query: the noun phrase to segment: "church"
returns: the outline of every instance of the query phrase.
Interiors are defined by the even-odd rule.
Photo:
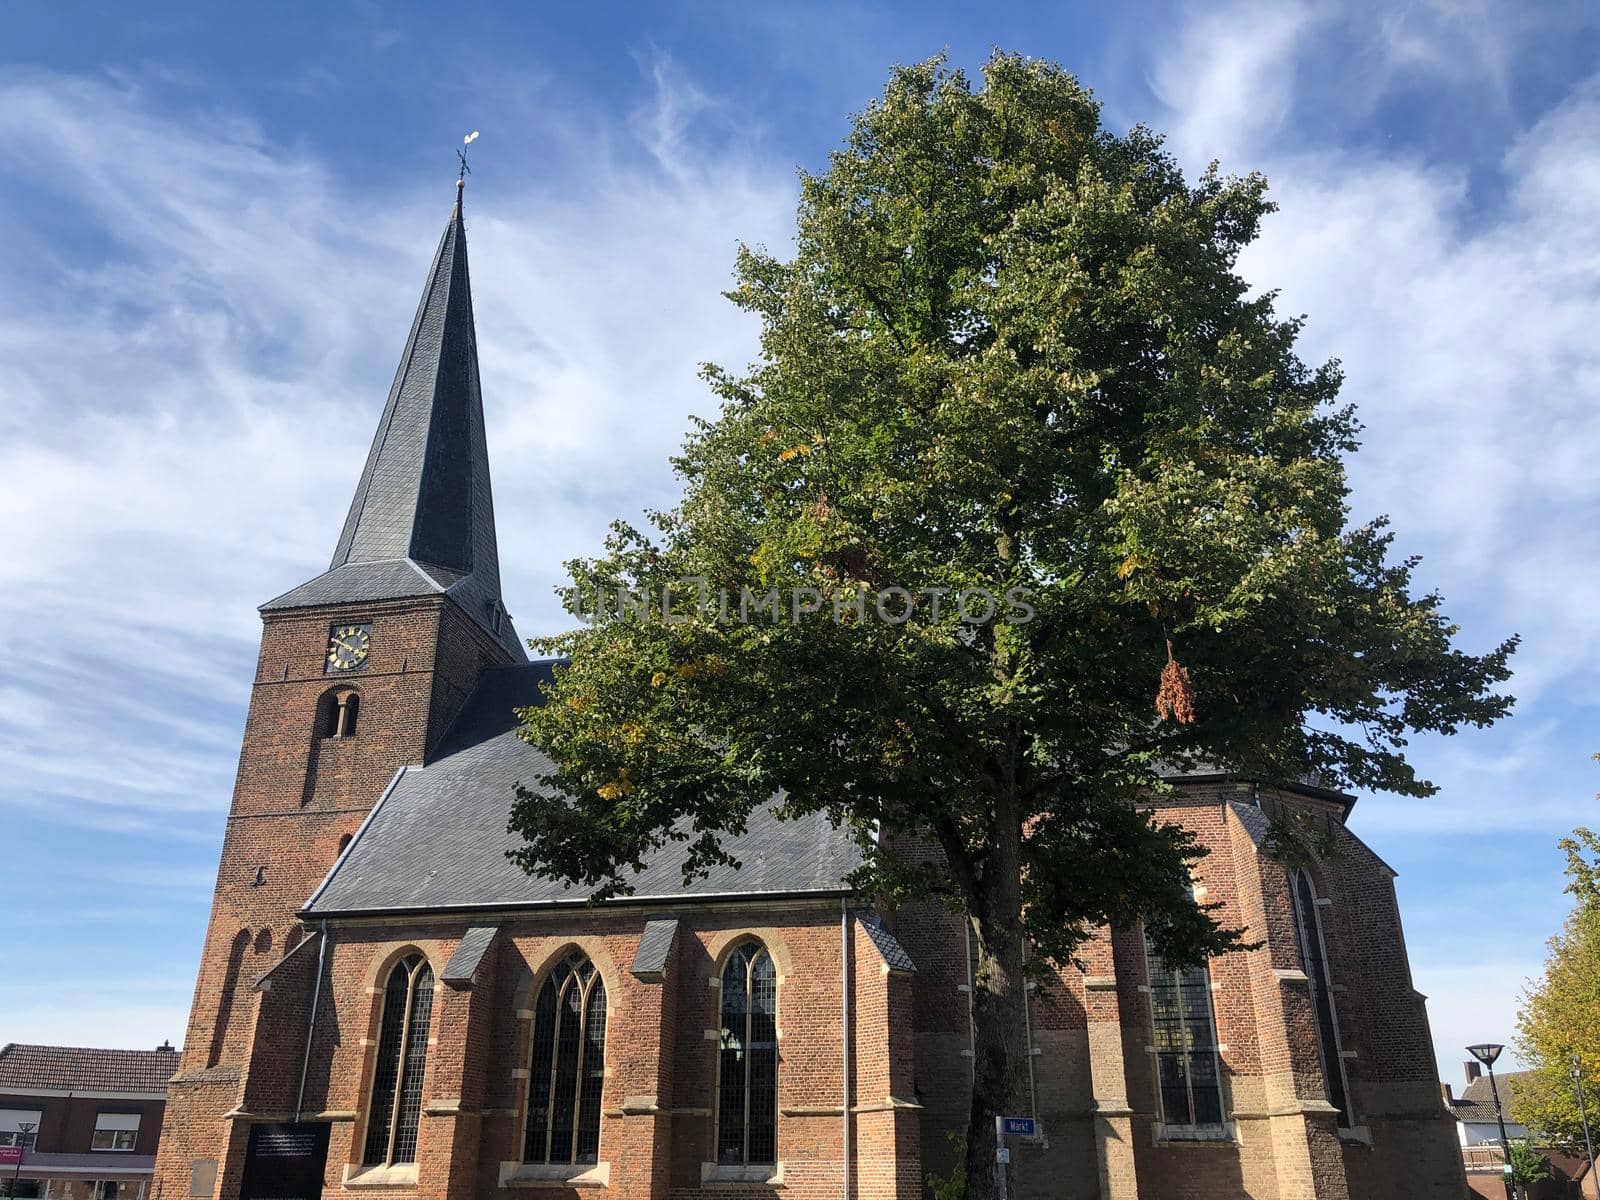
[[[742,863],[685,887],[672,847],[637,875],[634,895],[595,906],[583,892],[527,876],[505,858],[513,785],[534,780],[548,765],[517,733],[516,708],[539,703],[550,663],[529,661],[502,597],[460,186],[328,570],[261,606],[262,636],[214,899],[179,1068],[171,1081],[154,1182],[157,1200],[308,1200],[370,1196],[470,1200],[542,1193],[623,1200],[918,1200],[957,1158],[951,1132],[965,1127],[971,1075],[970,957],[964,923],[935,905],[879,911],[844,885],[856,851],[825,819],[755,821],[730,849]],[[1390,868],[1346,827],[1354,797],[1314,786],[1276,791],[1219,772],[1181,777],[1154,803],[1160,819],[1190,827],[1210,852],[1195,868],[1195,892],[1256,945],[1179,972],[1148,953],[1139,929],[1102,929],[1073,967],[1028,985],[1025,1109],[1010,1140],[1009,1192],[1026,1200],[1460,1200],[1466,1189],[1453,1121],[1442,1102],[1423,997],[1413,987]],[[1264,849],[1272,818],[1290,811],[1327,826],[1339,853],[1291,870]]]

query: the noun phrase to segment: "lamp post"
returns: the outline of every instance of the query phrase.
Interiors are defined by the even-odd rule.
[[[37,1124],[33,1122],[21,1121],[18,1124],[18,1141],[19,1153],[10,1190],[10,1196],[15,1197],[17,1193],[20,1179],[20,1170],[26,1151],[25,1143],[28,1136],[37,1128]]]
[[[1513,1188],[1512,1165],[1501,1105],[1494,1073],[1493,1065],[1504,1049],[1503,1045],[1486,1043],[1467,1047],[1470,1053],[1485,1066],[1488,1072],[1496,1114],[1503,1157],[1503,1167],[1502,1172],[1507,1200],[1516,1200]]]
[[[1585,1095],[1581,1079],[1579,1055],[1575,1052],[1571,1056],[1570,1063],[1571,1075],[1573,1080],[1580,1109],[1586,1152],[1589,1162],[1589,1174],[1591,1179],[1595,1179],[1596,1166],[1587,1113]]]

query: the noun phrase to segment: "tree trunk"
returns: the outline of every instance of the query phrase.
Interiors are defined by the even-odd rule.
[[[973,984],[973,1087],[965,1153],[968,1200],[991,1200],[996,1190],[995,1117],[1024,1114],[1022,1086],[1027,1055],[1025,1006],[1024,946],[1021,926],[1020,827],[1011,804],[998,805],[993,850],[971,904],[970,924],[978,948]]]

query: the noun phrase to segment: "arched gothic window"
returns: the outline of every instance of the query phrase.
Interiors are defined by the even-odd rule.
[[[1296,943],[1303,971],[1308,978],[1318,1033],[1318,1051],[1328,1098],[1338,1111],[1339,1127],[1350,1127],[1353,1123],[1346,1082],[1329,967],[1316,895],[1306,871],[1297,869],[1291,875],[1294,905]]]
[[[524,1162],[563,1164],[596,1163],[598,1156],[607,1010],[605,986],[590,960],[576,951],[560,962],[546,979],[536,998],[524,1154]]]
[[[1166,963],[1146,941],[1146,952],[1161,1118],[1166,1138],[1218,1138],[1227,1136],[1221,1084],[1217,1034],[1211,994],[1211,982],[1207,965],[1178,969]]]
[[[717,1157],[720,1164],[775,1164],[777,1079],[776,975],[771,955],[757,942],[740,946],[729,958],[722,972],[717,1105]]]
[[[433,995],[433,974],[424,957],[413,954],[394,966],[384,987],[382,1015],[365,1140],[364,1165],[373,1166],[415,1162]]]

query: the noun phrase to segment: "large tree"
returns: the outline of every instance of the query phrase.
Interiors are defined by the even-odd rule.
[[[1525,992],[1518,1022],[1518,1051],[1531,1073],[1519,1081],[1512,1103],[1513,1118],[1537,1133],[1542,1143],[1580,1151],[1584,1148],[1581,1115],[1573,1074],[1574,1055],[1587,1099],[1592,1132],[1600,1132],[1600,835],[1581,827],[1558,844],[1566,856],[1567,891],[1576,901],[1561,933],[1550,939],[1543,976]]]
[[[1505,714],[1508,641],[1480,656],[1458,650],[1436,594],[1413,595],[1410,560],[1393,561],[1383,521],[1349,525],[1343,456],[1355,448],[1358,424],[1336,401],[1338,367],[1304,365],[1293,349],[1300,322],[1282,319],[1233,269],[1270,207],[1261,177],[1186,179],[1150,131],[1107,131],[1092,96],[1060,66],[997,52],[978,87],[939,60],[896,69],[823,173],[803,177],[793,258],[742,248],[731,300],[761,319],[761,359],[744,374],[706,367],[721,413],[696,425],[675,463],[684,497],[646,532],[619,523],[599,558],[571,563],[574,612],[624,587],[654,602],[535,645],[569,660],[526,728],[556,767],[514,807],[525,869],[621,894],[633,866],[671,839],[688,840],[690,871],[726,860],[723,837],[777,797],[781,817],[823,811],[856,834],[865,863],[855,882],[885,903],[932,896],[964,912],[977,942],[975,1081],[965,1159],[973,1196],[992,1188],[992,1117],[1013,1105],[1023,1053],[1024,945],[1037,962],[1065,963],[1097,927],[1141,922],[1162,955],[1188,961],[1241,944],[1190,898],[1188,869],[1200,848],[1133,803],[1160,786],[1160,767],[1212,763],[1268,784],[1303,780],[1422,796],[1432,790],[1401,754],[1409,732],[1486,724]]]

